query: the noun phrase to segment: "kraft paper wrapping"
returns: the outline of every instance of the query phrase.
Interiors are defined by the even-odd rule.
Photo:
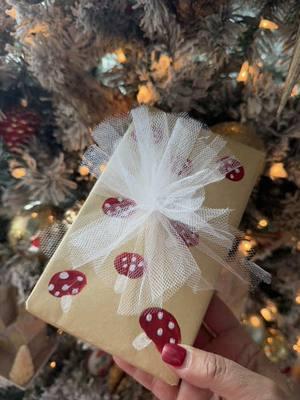
[[[139,316],[122,316],[115,313],[118,307],[119,295],[114,293],[113,289],[104,285],[93,269],[87,265],[80,270],[86,275],[88,283],[79,295],[74,297],[70,311],[66,313],[62,312],[59,299],[49,294],[48,285],[51,278],[57,272],[72,268],[67,249],[68,238],[71,233],[82,227],[82,217],[87,215],[93,206],[102,211],[101,206],[105,199],[95,194],[95,187],[99,184],[98,180],[82,208],[77,218],[63,239],[38,282],[27,302],[28,311],[45,321],[87,342],[123,359],[149,373],[173,385],[178,384],[178,379],[161,360],[161,356],[153,343],[143,350],[136,350],[132,344],[134,338],[142,332],[139,322]],[[264,152],[229,139],[227,144],[219,156],[231,154],[243,165],[245,172],[243,179],[239,181],[223,180],[207,187],[205,206],[215,208],[229,208],[233,210],[230,217],[230,223],[237,228],[253,187],[262,170],[264,161]],[[212,296],[213,290],[202,291],[195,294],[187,287],[183,287],[162,307],[175,316],[181,330],[182,343],[193,344],[195,338]],[[211,282],[217,281],[220,268],[206,256],[197,254],[197,261],[201,268],[205,278]],[[122,251],[130,251],[130,241],[109,258],[109,262]],[[114,154],[106,167],[109,168],[114,159]],[[122,140],[128,140],[128,131]],[[134,249],[143,255],[143,249]],[[112,274],[117,274],[112,265]],[[120,144],[115,152],[120,151]]]

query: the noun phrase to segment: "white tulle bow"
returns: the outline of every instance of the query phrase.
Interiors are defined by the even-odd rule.
[[[94,195],[99,196],[99,205],[91,209],[89,214],[85,216],[84,227],[73,232],[69,241],[70,253],[73,268],[93,266],[98,276],[121,296],[117,313],[128,315],[137,314],[150,306],[160,306],[185,284],[195,291],[213,289],[213,284],[204,275],[205,266],[196,264],[195,258],[198,254],[207,257],[245,281],[252,275],[268,282],[270,276],[257,266],[239,257],[233,250],[238,234],[228,223],[229,209],[217,209],[205,207],[205,187],[222,180],[229,171],[227,166],[225,171],[220,162],[220,153],[226,143],[221,137],[212,135],[202,124],[184,115],[169,114],[140,107],[133,110],[127,118],[118,118],[100,124],[93,134],[98,146],[89,147],[83,161],[95,175],[108,163],[106,170],[99,178],[93,190]],[[232,168],[237,169],[236,163]]]

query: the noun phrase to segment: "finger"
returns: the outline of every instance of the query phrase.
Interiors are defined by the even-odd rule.
[[[246,398],[247,394],[251,398],[257,398],[257,387],[262,386],[265,390],[271,387],[270,380],[255,373],[230,360],[212,353],[207,352],[187,346],[181,346],[170,344],[166,344],[162,353],[162,359],[169,364],[179,377],[192,385],[203,389],[207,389],[219,395],[233,400]]]
[[[171,386],[147,373],[133,366],[121,359],[113,356],[113,358],[116,364],[129,375],[133,377],[136,381],[143,385],[146,389],[150,390],[158,399],[163,400],[176,400],[178,393],[178,387]]]
[[[185,381],[182,381],[180,387],[178,395],[177,400],[210,400],[212,396],[212,394],[209,390],[199,388],[192,385]]]
[[[204,318],[204,321],[213,332],[217,335],[219,335],[225,332],[236,328],[240,326],[239,322],[228,307],[225,304],[217,295],[214,295],[209,305],[208,309]]]

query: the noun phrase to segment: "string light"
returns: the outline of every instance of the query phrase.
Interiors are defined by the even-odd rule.
[[[259,220],[257,227],[261,229],[261,228],[265,228],[267,227],[269,223],[267,219],[263,218],[264,219]]]
[[[237,81],[240,82],[247,82],[247,81],[249,77],[249,62],[247,61],[245,61],[242,65],[239,73],[237,77]]]
[[[295,302],[300,305],[300,294],[298,294],[297,296],[296,294]]]
[[[298,353],[300,353],[300,335],[297,339],[297,340],[296,344],[293,345],[293,349]]]
[[[119,63],[121,64],[126,63],[127,59],[123,49],[122,48],[118,48],[115,52],[115,54]]]
[[[258,328],[262,326],[263,326],[263,322],[261,318],[259,316],[255,315],[251,315],[249,318],[249,322],[253,327]]]
[[[35,219],[37,218],[39,214],[36,212],[32,212],[31,215],[32,218]]]
[[[279,179],[283,179],[288,177],[287,171],[285,170],[284,165],[282,162],[278,162],[271,165],[269,172],[269,177],[273,180]]]
[[[14,177],[16,179],[22,179],[25,175],[26,177],[26,169],[22,167],[16,167],[18,168],[14,168],[11,172],[12,177]]]
[[[52,369],[56,368],[56,364],[57,366],[56,361],[51,361],[49,365],[51,369],[52,367]]]
[[[269,302],[268,305],[260,310],[260,313],[265,320],[269,322],[272,321],[276,320],[278,312],[278,310],[275,304],[271,302]]]
[[[246,239],[241,240],[240,244],[239,245],[239,250],[244,256],[248,256],[251,251],[256,245],[257,244],[255,240],[251,238],[247,237],[244,238]]]
[[[89,173],[90,172],[88,167],[84,165],[81,165],[78,169],[80,175],[83,176],[87,176]]]
[[[275,22],[262,18],[264,19],[261,19],[259,26],[260,29],[275,30],[277,30],[279,28],[278,24],[274,23]]]

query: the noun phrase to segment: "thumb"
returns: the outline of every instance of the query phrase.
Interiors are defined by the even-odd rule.
[[[163,348],[162,357],[163,361],[170,365],[177,375],[182,379],[194,386],[204,389],[208,389],[212,392],[220,396],[234,400],[252,400],[257,399],[259,394],[261,400],[265,399],[264,395],[267,395],[266,399],[281,399],[280,394],[276,392],[277,388],[273,381],[263,376],[257,374],[228,359],[212,353],[203,351],[189,346],[181,346],[173,344],[168,344]]]

